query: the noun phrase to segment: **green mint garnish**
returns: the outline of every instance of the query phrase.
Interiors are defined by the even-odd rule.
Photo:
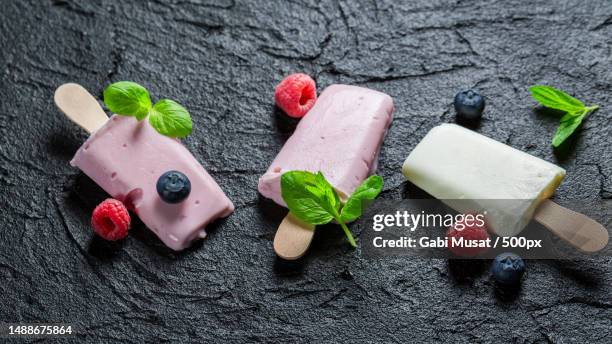
[[[317,181],[317,175],[323,176],[320,172],[316,175],[312,173],[303,171],[291,171],[281,175],[281,194],[291,212],[305,222],[316,225],[325,224],[331,221],[340,209],[340,202],[338,197],[333,188],[326,183],[323,183],[324,178],[319,177]]]
[[[382,189],[383,185],[383,178],[374,174],[364,181],[353,193],[349,198],[341,211],[341,219],[345,222],[350,222],[355,220],[362,215],[365,206],[367,206],[378,196]]]
[[[149,93],[144,87],[136,83],[128,81],[121,81],[112,84],[105,89],[104,94],[104,102],[111,112],[125,116],[134,116],[140,121],[147,117],[152,127],[156,129],[160,134],[171,137],[177,138],[182,138],[188,136],[192,130],[192,121],[190,115],[186,109],[176,102],[166,99],[162,99],[152,106],[152,104]]]
[[[128,81],[122,81],[114,83],[107,87],[104,93],[104,102],[111,111],[117,114],[128,116],[135,116],[139,121],[146,117],[152,106],[152,104],[149,93],[144,87],[136,83]]]
[[[585,118],[591,113],[600,107],[596,105],[586,107],[583,102],[563,92],[552,87],[540,85],[536,85],[529,88],[532,95],[539,103],[547,107],[566,112],[566,114],[561,118],[560,123],[555,135],[552,140],[552,146],[557,147],[563,143],[580,125]]]
[[[166,99],[162,99],[155,104],[149,113],[149,120],[152,126],[160,133],[167,136],[176,137],[186,137],[192,132],[192,123],[191,118],[186,109],[179,104],[171,100]]]
[[[346,205],[343,205],[337,193],[320,171],[316,174],[304,171],[292,171],[284,173],[281,177],[281,194],[291,213],[305,222],[315,225],[325,224],[335,220],[343,229],[351,246],[356,248],[356,243],[346,223],[355,220],[362,214],[364,201],[370,201],[376,198],[382,189],[383,183],[381,176],[372,176],[362,183],[348,199]]]

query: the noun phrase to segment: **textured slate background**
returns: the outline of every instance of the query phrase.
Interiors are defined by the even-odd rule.
[[[359,84],[389,93],[397,106],[395,121],[382,150],[380,170],[386,181],[383,198],[400,199],[406,192],[400,169],[403,159],[433,125],[454,121],[452,97],[459,90],[474,86],[487,96],[486,115],[477,131],[565,167],[569,176],[557,192],[557,198],[612,197],[611,94],[612,3],[608,1],[411,1],[400,4],[393,1],[202,1],[196,0],[148,1],[4,0],[0,12],[0,298],[0,322],[72,322],[83,333],[71,342],[120,342],[124,343],[197,341],[258,342],[401,342],[439,340],[462,342],[609,342],[612,331],[612,271],[609,258],[592,262],[528,261],[528,274],[518,295],[503,297],[492,287],[484,263],[465,266],[443,260],[367,259],[347,247],[341,231],[332,226],[319,229],[312,252],[298,265],[276,261],[270,242],[285,211],[258,196],[255,183],[296,125],[274,109],[272,94],[274,85],[290,72],[303,71],[315,77],[319,91],[331,83]],[[183,102],[194,118],[195,130],[185,143],[237,205],[235,214],[220,223],[207,241],[179,255],[165,248],[141,223],[136,223],[128,239],[115,245],[95,238],[89,226],[90,212],[106,195],[85,176],[67,163],[87,135],[57,112],[51,100],[54,89],[63,82],[78,81],[98,97],[111,81],[132,80],[145,84],[156,98],[167,97]],[[535,110],[526,88],[536,82],[554,85],[600,107],[570,143],[555,153],[548,143],[559,121],[555,114]]]

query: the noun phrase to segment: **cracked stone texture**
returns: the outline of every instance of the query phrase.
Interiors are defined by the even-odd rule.
[[[333,226],[320,227],[309,255],[297,264],[276,260],[270,241],[285,211],[257,195],[256,182],[296,125],[273,107],[273,88],[286,74],[302,71],[315,77],[319,91],[333,83],[359,84],[391,94],[396,104],[395,120],[382,149],[379,172],[385,179],[384,199],[400,199],[406,192],[400,169],[402,161],[429,129],[443,122],[453,122],[452,98],[457,91],[474,86],[487,96],[487,109],[478,131],[510,145],[563,166],[569,173],[556,198],[612,198],[611,54],[612,34],[612,3],[608,1],[477,1],[425,0],[400,3],[393,1],[147,1],[3,0],[0,15],[0,226],[0,322],[66,322],[74,324],[81,334],[65,342],[323,342],[426,342],[431,341],[540,343],[609,342],[612,335],[612,271],[609,257],[591,261],[531,261],[521,290],[510,295],[495,289],[487,274],[488,262],[468,263],[400,258],[369,259],[349,249],[340,230]],[[181,101],[194,117],[194,133],[184,141],[236,204],[235,214],[217,223],[208,240],[180,254],[168,250],[137,220],[126,241],[111,244],[93,236],[89,221],[93,207],[107,196],[101,189],[67,162],[88,135],[62,116],[51,101],[55,87],[69,81],[79,82],[99,98],[110,81],[131,80],[144,84],[156,99],[167,97]],[[549,143],[558,123],[557,114],[535,109],[526,87],[538,83],[554,85],[600,107],[567,145],[554,152]]]

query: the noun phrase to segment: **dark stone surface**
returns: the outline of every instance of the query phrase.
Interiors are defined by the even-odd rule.
[[[558,343],[609,342],[612,335],[612,277],[611,258],[580,262],[529,261],[526,279],[518,292],[496,291],[487,274],[487,263],[467,267],[458,262],[394,258],[373,260],[349,249],[340,230],[333,226],[319,228],[311,253],[299,264],[277,261],[270,242],[285,211],[258,196],[255,184],[296,124],[273,109],[273,87],[286,75],[300,70],[315,77],[319,91],[333,83],[359,84],[389,93],[396,100],[396,117],[381,154],[380,171],[386,182],[383,198],[401,198],[405,186],[399,169],[404,158],[432,126],[455,120],[451,102],[456,91],[474,86],[487,97],[487,109],[478,131],[567,168],[568,177],[558,191],[556,198],[612,197],[611,53],[612,41],[612,3],[608,1],[429,1],[278,1],[151,1],[3,0],[0,13],[0,294],[0,322],[72,322],[82,333],[71,342],[332,342],[551,342]],[[208,240],[178,255],[167,249],[139,222],[127,240],[116,245],[94,238],[89,225],[90,212],[106,195],[85,176],[67,163],[87,135],[58,112],[51,101],[54,89],[63,82],[78,81],[98,97],[110,81],[133,80],[147,86],[156,99],[167,97],[180,101],[192,112],[196,130],[184,143],[220,183],[237,207],[234,214],[218,224]],[[554,114],[535,110],[526,87],[536,83],[552,84],[600,107],[568,145],[554,153],[549,143],[559,120]]]

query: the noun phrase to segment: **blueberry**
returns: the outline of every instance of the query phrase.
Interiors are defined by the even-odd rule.
[[[171,170],[161,175],[158,180],[156,185],[157,191],[162,200],[168,203],[178,203],[187,198],[191,190],[191,183],[186,175],[178,171]]]
[[[495,258],[492,264],[491,271],[494,278],[497,282],[505,285],[518,284],[525,271],[525,263],[519,256],[513,253],[502,253]]]
[[[480,119],[485,106],[485,102],[483,97],[477,92],[473,90],[468,90],[457,93],[454,100],[454,105],[458,118],[464,120],[472,121]]]

